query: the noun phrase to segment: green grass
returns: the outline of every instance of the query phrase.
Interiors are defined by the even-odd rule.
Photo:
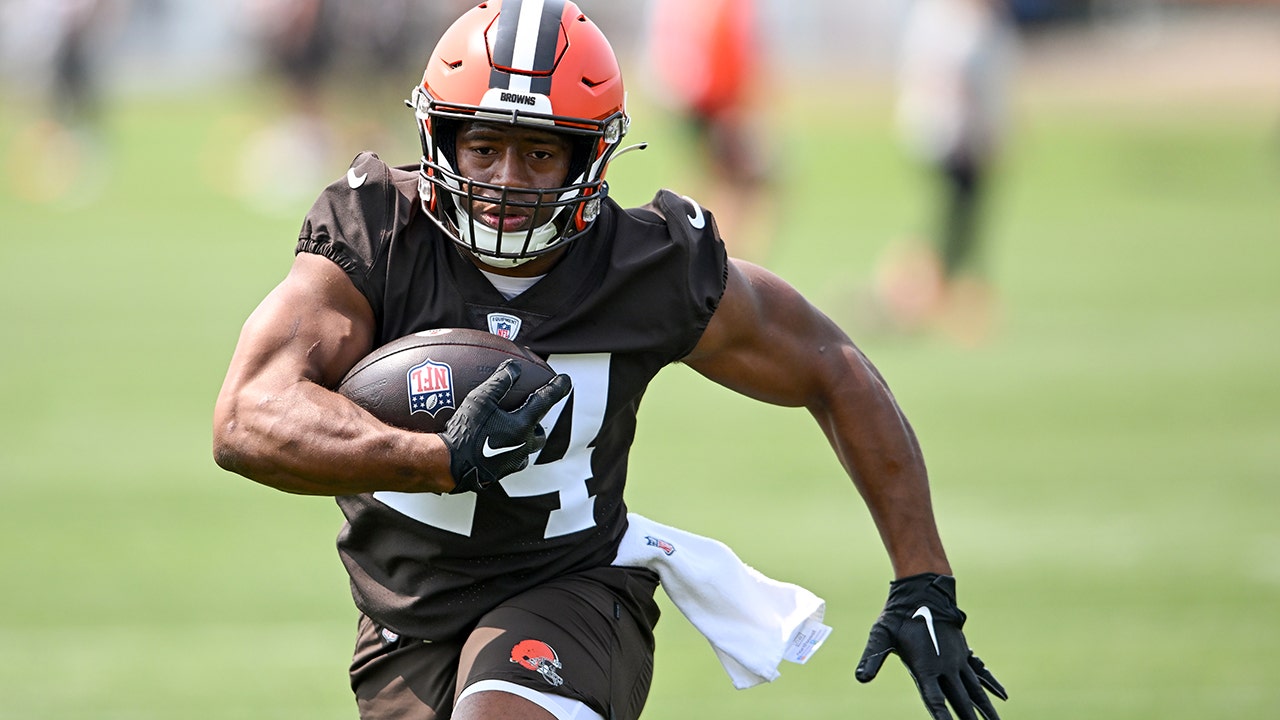
[[[932,472],[938,516],[957,572],[971,642],[1012,692],[1007,718],[1270,718],[1280,697],[1275,682],[1280,599],[1280,380],[1280,203],[1280,146],[1274,109],[1249,106],[1102,114],[1089,108],[1025,109],[990,215],[991,259],[1004,321],[993,341],[971,350],[935,337],[860,333],[857,301],[884,246],[928,226],[925,180],[904,161],[876,96],[857,105],[806,114],[787,144],[786,224],[767,262],[850,329],[885,374],[919,432]],[[106,130],[105,183],[78,203],[31,200],[31,150],[19,141],[28,118],[0,115],[0,239],[6,272],[0,295],[8,341],[0,363],[0,473],[6,493],[0,562],[0,718],[351,718],[356,714],[344,682],[355,619],[332,544],[341,517],[331,501],[280,494],[216,469],[209,455],[210,410],[242,320],[287,269],[306,198],[269,213],[251,209],[235,194],[239,145],[265,120],[244,91],[134,100],[114,108]],[[649,718],[925,717],[909,680],[894,660],[871,686],[858,686],[851,674],[886,589],[888,562],[854,492],[804,412],[759,406],[673,367],[647,397],[633,463],[632,508],[664,522],[720,538],[766,573],[809,586],[825,598],[835,633],[815,659],[769,686],[735,692],[702,638],[666,603]],[[657,141],[653,150],[624,158],[610,175],[617,197],[644,202],[674,163],[670,128],[638,107],[634,138]]]

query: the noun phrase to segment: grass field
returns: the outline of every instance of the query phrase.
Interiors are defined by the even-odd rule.
[[[904,161],[875,94],[856,105],[806,113],[789,140],[786,231],[767,262],[850,329],[884,373],[917,428],[932,471],[937,512],[958,576],[970,641],[1011,691],[1005,718],[1272,718],[1280,701],[1280,619],[1280,379],[1280,115],[1274,102],[1129,104],[1109,111],[1085,104],[1024,107],[990,222],[1003,323],[990,343],[968,349],[935,337],[857,333],[859,291],[885,244],[921,229],[928,209],[921,180]],[[130,100],[109,116],[106,181],[82,203],[46,203],[31,197],[32,152],[19,114],[0,115],[0,244],[6,273],[0,291],[7,340],[0,361],[0,473],[6,497],[0,532],[0,718],[352,718],[355,711],[344,682],[355,618],[332,544],[341,517],[331,501],[280,494],[218,470],[209,455],[210,411],[240,324],[288,266],[305,201],[275,214],[252,210],[228,189],[239,144],[257,122],[253,93],[233,89],[200,95]],[[763,572],[808,586],[824,597],[835,633],[815,659],[767,687],[735,692],[700,636],[669,606],[659,630],[658,672],[646,718],[925,717],[910,682],[895,660],[872,685],[858,686],[851,673],[886,589],[888,564],[856,495],[803,411],[759,407],[673,367],[650,392],[633,463],[631,507],[656,519],[720,538]],[[661,149],[621,160],[611,175],[617,197],[642,202],[667,177]],[[662,141],[671,129],[637,112],[635,138]]]

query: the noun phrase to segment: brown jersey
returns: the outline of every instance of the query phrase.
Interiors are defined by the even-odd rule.
[[[325,189],[304,221],[297,250],[325,256],[340,266],[369,301],[377,323],[377,345],[431,327],[471,327],[506,335],[537,353],[573,380],[573,393],[544,417],[548,442],[526,468],[481,493],[448,494],[379,492],[337,498],[347,520],[338,538],[338,551],[349,573],[355,604],[378,624],[410,637],[444,640],[470,629],[477,618],[506,598],[563,574],[611,563],[627,522],[623,492],[638,407],[648,384],[660,369],[686,355],[699,340],[724,291],[728,260],[710,217],[691,201],[664,190],[643,208],[626,209],[607,199],[592,231],[573,241],[557,265],[531,288],[508,302],[421,210],[416,168],[390,168],[371,153],[358,155],[346,177]]]

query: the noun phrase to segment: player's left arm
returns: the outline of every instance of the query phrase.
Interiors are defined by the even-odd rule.
[[[951,571],[934,521],[924,461],[915,434],[880,374],[843,331],[788,284],[761,267],[739,260],[732,260],[723,297],[699,343],[683,362],[713,381],[745,395],[772,404],[807,408],[825,433],[841,463],[863,497],[885,544],[897,578],[930,571],[947,575]]]
[[[925,465],[915,434],[879,372],[843,331],[785,282],[757,265],[731,260],[725,292],[699,343],[683,362],[713,381],[748,396],[777,405],[806,407],[816,420],[865,501],[889,555],[895,575],[885,607],[873,627],[855,676],[864,683],[875,677],[888,654],[897,653],[910,672],[933,719],[949,720],[948,702],[962,720],[973,720],[975,709],[989,720],[999,720],[987,691],[1005,700],[1007,693],[969,648],[962,631],[965,616],[956,605],[955,582],[935,523]]]

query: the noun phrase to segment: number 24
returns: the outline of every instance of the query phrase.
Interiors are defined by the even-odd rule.
[[[548,357],[548,361],[556,371],[570,376],[573,380],[572,417],[560,418],[569,402],[563,401],[552,408],[543,420],[544,427],[553,428],[564,422],[569,422],[570,441],[564,457],[554,462],[538,465],[533,457],[528,468],[502,479],[501,484],[508,495],[515,498],[558,493],[561,506],[549,513],[543,538],[558,537],[594,527],[594,498],[588,494],[586,483],[591,476],[591,444],[598,434],[603,421],[608,394],[609,354],[584,354]],[[374,497],[387,506],[415,520],[466,537],[472,534],[477,497],[475,493],[444,495],[424,493],[375,492]]]

